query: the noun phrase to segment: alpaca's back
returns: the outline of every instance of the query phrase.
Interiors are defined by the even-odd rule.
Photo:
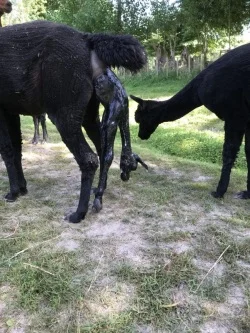
[[[200,73],[194,80],[196,84],[199,98],[201,103],[223,120],[231,118],[235,120],[245,107],[245,103],[250,105],[249,91],[250,93],[250,44],[246,44],[234,49],[221,57]]]
[[[8,110],[19,108],[19,112],[23,114],[31,114],[43,112],[44,100],[47,95],[52,101],[55,96],[55,88],[61,86],[62,79],[65,83],[72,80],[71,76],[75,75],[75,71],[81,67],[81,80],[83,81],[88,79],[86,75],[91,75],[90,62],[90,51],[86,46],[84,39],[85,35],[69,27],[45,21],[37,21],[25,24],[9,26],[0,30],[0,105],[8,105]],[[50,87],[47,87],[42,83],[46,72],[50,77]],[[53,96],[49,96],[49,88],[53,90]]]

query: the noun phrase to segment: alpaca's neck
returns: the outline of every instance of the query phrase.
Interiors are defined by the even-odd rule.
[[[192,81],[187,85],[179,92],[170,99],[163,102],[159,102],[154,108],[154,112],[158,119],[159,123],[176,120],[184,116],[196,108],[201,105],[201,103],[198,97],[196,85]]]

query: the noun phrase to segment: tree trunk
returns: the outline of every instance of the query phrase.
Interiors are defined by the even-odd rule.
[[[175,67],[175,43],[170,40],[170,52],[169,63],[169,67],[172,69],[176,68]]]
[[[121,20],[122,14],[122,4],[121,0],[117,0],[117,31],[118,33],[122,33],[123,28],[122,25],[122,18]]]

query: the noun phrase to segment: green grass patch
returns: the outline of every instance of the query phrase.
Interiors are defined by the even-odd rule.
[[[116,332],[123,333],[134,333],[134,327],[132,317],[130,312],[126,313],[126,312],[119,315],[115,315],[110,317],[112,318],[98,320],[96,323],[89,324],[82,326],[77,329],[81,331],[79,332],[88,333],[118,333]]]
[[[173,289],[178,287],[184,282],[190,292],[197,283],[196,269],[191,261],[191,257],[187,254],[182,254],[178,255],[170,254],[169,263],[166,265],[160,265],[152,271],[143,271],[137,270],[124,264],[113,272],[123,281],[127,281],[134,284],[136,286],[137,294],[134,301],[133,310],[133,317],[135,321],[145,324],[152,324],[157,327],[165,327],[168,325],[179,322],[178,316],[176,316],[175,309],[179,304],[175,304]]]
[[[176,78],[171,75],[167,78],[165,74],[160,74],[157,76],[153,73],[145,73],[134,76],[132,75],[124,77],[120,77],[129,95],[141,96],[142,98],[149,99],[156,98],[162,96],[171,96],[175,94],[179,90],[187,83],[190,81],[193,75]]]
[[[164,73],[160,73],[157,75],[153,72],[144,73],[139,73],[135,75],[120,76],[121,80],[123,83],[128,93],[128,94],[137,95],[141,96],[142,98],[149,99],[156,98],[162,96],[170,96],[174,94],[179,90],[193,78],[197,74],[194,72],[188,75],[181,75],[177,78],[175,72],[170,72],[168,76]]]
[[[138,126],[130,126],[132,139],[134,143],[139,143],[143,146],[147,146],[161,154],[171,155],[193,160],[221,165],[222,161],[222,154],[223,140],[221,137],[195,130],[190,128],[185,130],[176,128],[164,128],[158,127],[157,129],[146,142],[142,142],[138,136]],[[245,147],[242,147],[235,164],[235,168],[246,168],[246,159],[243,151]]]
[[[33,256],[33,261],[30,257],[27,261],[24,260],[9,262],[9,268],[5,270],[6,277],[7,281],[17,289],[17,294],[18,302],[22,308],[33,311],[37,310],[42,306],[57,309],[62,305],[76,297],[77,289],[72,280],[72,272],[74,269],[74,259],[71,253],[64,255],[61,253],[44,253],[40,255],[37,252],[37,256]]]

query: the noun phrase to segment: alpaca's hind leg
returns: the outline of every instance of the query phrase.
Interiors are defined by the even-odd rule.
[[[88,136],[93,143],[95,147],[100,161],[101,159],[101,155],[102,151],[101,144],[101,126],[99,114],[99,110],[100,102],[97,100],[96,93],[94,92],[88,105],[82,126],[83,126]],[[92,188],[92,192],[95,193],[97,192],[97,188]],[[106,189],[106,184],[105,187]]]
[[[19,116],[7,116],[0,108],[0,153],[6,166],[7,171],[9,180],[10,187],[10,191],[5,197],[6,201],[12,202],[16,200],[21,191],[26,189],[26,182],[23,176],[21,164],[21,151],[19,152],[19,148],[21,144],[20,125],[20,121]]]
[[[242,191],[238,193],[237,194],[237,198],[244,199],[249,199],[250,197],[250,123],[248,123],[245,132],[245,152],[247,164],[247,170],[248,168],[247,177],[247,189],[246,191]]]
[[[244,130],[236,130],[232,129],[232,127],[227,124],[225,124],[225,139],[223,147],[223,164],[222,168],[221,175],[216,191],[211,193],[214,197],[218,198],[222,198],[225,193],[227,190],[229,184],[230,178],[231,170],[235,161],[241,145],[244,133]]]
[[[58,130],[61,135],[63,141],[66,145],[73,155],[80,168],[81,172],[81,187],[79,203],[76,212],[73,213],[66,217],[70,221],[68,222],[76,223],[80,222],[85,216],[87,212],[91,189],[95,173],[98,166],[98,159],[96,154],[92,150],[86,141],[83,135],[81,127],[82,123],[82,111],[71,110],[67,109],[68,110],[60,110],[60,118],[58,117],[57,119],[53,118],[52,120],[56,125]]]
[[[96,150],[100,159],[101,156],[101,125],[99,115],[99,110],[100,102],[97,100],[96,93],[94,92],[88,105],[82,126],[83,126],[88,136],[91,140],[95,146]]]

